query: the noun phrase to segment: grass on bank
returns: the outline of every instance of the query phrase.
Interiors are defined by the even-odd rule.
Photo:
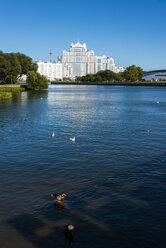
[[[12,98],[12,93],[10,92],[0,92],[0,100],[8,100]]]
[[[20,92],[25,91],[25,88],[19,87],[0,87],[0,92]]]
[[[18,92],[22,92],[26,90],[25,89],[20,87],[0,87],[0,101],[9,100],[11,100],[14,93]]]

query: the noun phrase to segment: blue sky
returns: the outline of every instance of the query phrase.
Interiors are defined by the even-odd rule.
[[[78,41],[85,42],[89,49],[93,49],[97,55],[105,55],[113,57],[118,66],[128,66],[134,64],[140,66],[145,70],[162,69],[166,69],[166,0],[120,0],[116,1],[110,0],[54,0],[5,0],[0,2],[0,50],[7,52],[19,52],[24,53],[36,60],[40,60],[45,61],[49,59],[49,51],[53,51],[53,58],[57,58],[64,49],[69,49],[69,44]]]

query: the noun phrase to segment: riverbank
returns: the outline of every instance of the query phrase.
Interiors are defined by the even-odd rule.
[[[7,86],[9,87],[0,87],[0,92],[20,92],[25,91],[25,88],[21,87],[11,87]]]
[[[160,82],[72,82],[74,81],[70,82],[65,82],[65,81],[63,82],[51,82],[51,84],[62,85],[62,84],[69,85],[102,85],[119,86],[166,86],[166,81]]]
[[[9,85],[0,85],[0,101],[6,100],[10,100],[12,98],[13,94],[17,92],[21,92],[25,91],[25,88],[23,88],[18,85],[10,85],[10,88]]]
[[[0,102],[2,99],[2,101],[6,100],[10,100],[12,97],[12,93],[10,92],[0,92]]]
[[[16,84],[0,84],[0,88],[20,88],[20,85]]]

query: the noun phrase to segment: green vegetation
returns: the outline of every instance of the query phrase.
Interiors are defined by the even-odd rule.
[[[126,68],[127,69],[123,72],[123,76],[126,81],[134,81],[132,82],[139,80],[143,77],[144,74],[142,68],[138,67],[137,67],[134,65],[131,66]]]
[[[12,93],[10,92],[0,92],[0,101],[7,100],[12,98]]]
[[[27,75],[27,79],[28,89],[31,90],[47,89],[48,87],[48,81],[46,77],[42,75],[41,76],[38,72],[30,71]]]
[[[38,66],[31,58],[23,54],[19,53],[4,53],[0,51],[0,83],[11,84],[15,84],[20,80],[23,75],[27,75],[27,84],[28,84],[27,88],[33,90],[40,89],[44,89],[48,88],[48,81],[46,77],[42,76],[37,72]],[[12,89],[4,89],[4,91],[11,91],[13,92],[18,91],[22,91],[13,87]]]
[[[28,73],[28,72],[32,71],[36,72],[38,68],[37,64],[33,62],[31,58],[23,54],[19,53],[4,53],[0,51],[0,83],[4,83],[9,84],[17,83],[19,79],[20,79],[22,75],[27,75]]]
[[[25,89],[20,87],[0,87],[0,101],[7,100],[11,99],[14,93],[16,93],[20,92],[25,91]]]
[[[0,92],[20,92],[25,91],[25,88],[19,87],[0,87]]]
[[[76,78],[76,81],[81,82],[101,82],[105,83],[114,82],[134,82],[140,80],[143,76],[143,70],[139,67],[137,67],[134,65],[131,66],[126,68],[127,69],[123,72],[115,73],[114,72],[109,70],[101,71],[100,71],[95,74],[89,74],[85,76],[79,77]]]

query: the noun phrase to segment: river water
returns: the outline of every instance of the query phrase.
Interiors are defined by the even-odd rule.
[[[88,86],[54,85],[47,90],[35,92],[24,92],[15,96],[12,102],[0,104],[0,248],[58,248],[71,246],[81,248],[103,248],[112,247],[135,248],[140,247],[144,248],[165,247],[166,243],[166,111],[166,87]],[[50,193],[66,192],[67,196],[63,206],[55,206]],[[72,234],[63,233],[66,224],[72,224],[76,227]],[[76,143],[71,142],[70,138],[75,136]],[[50,137],[54,131],[55,137]],[[149,133],[144,130],[151,129]]]

